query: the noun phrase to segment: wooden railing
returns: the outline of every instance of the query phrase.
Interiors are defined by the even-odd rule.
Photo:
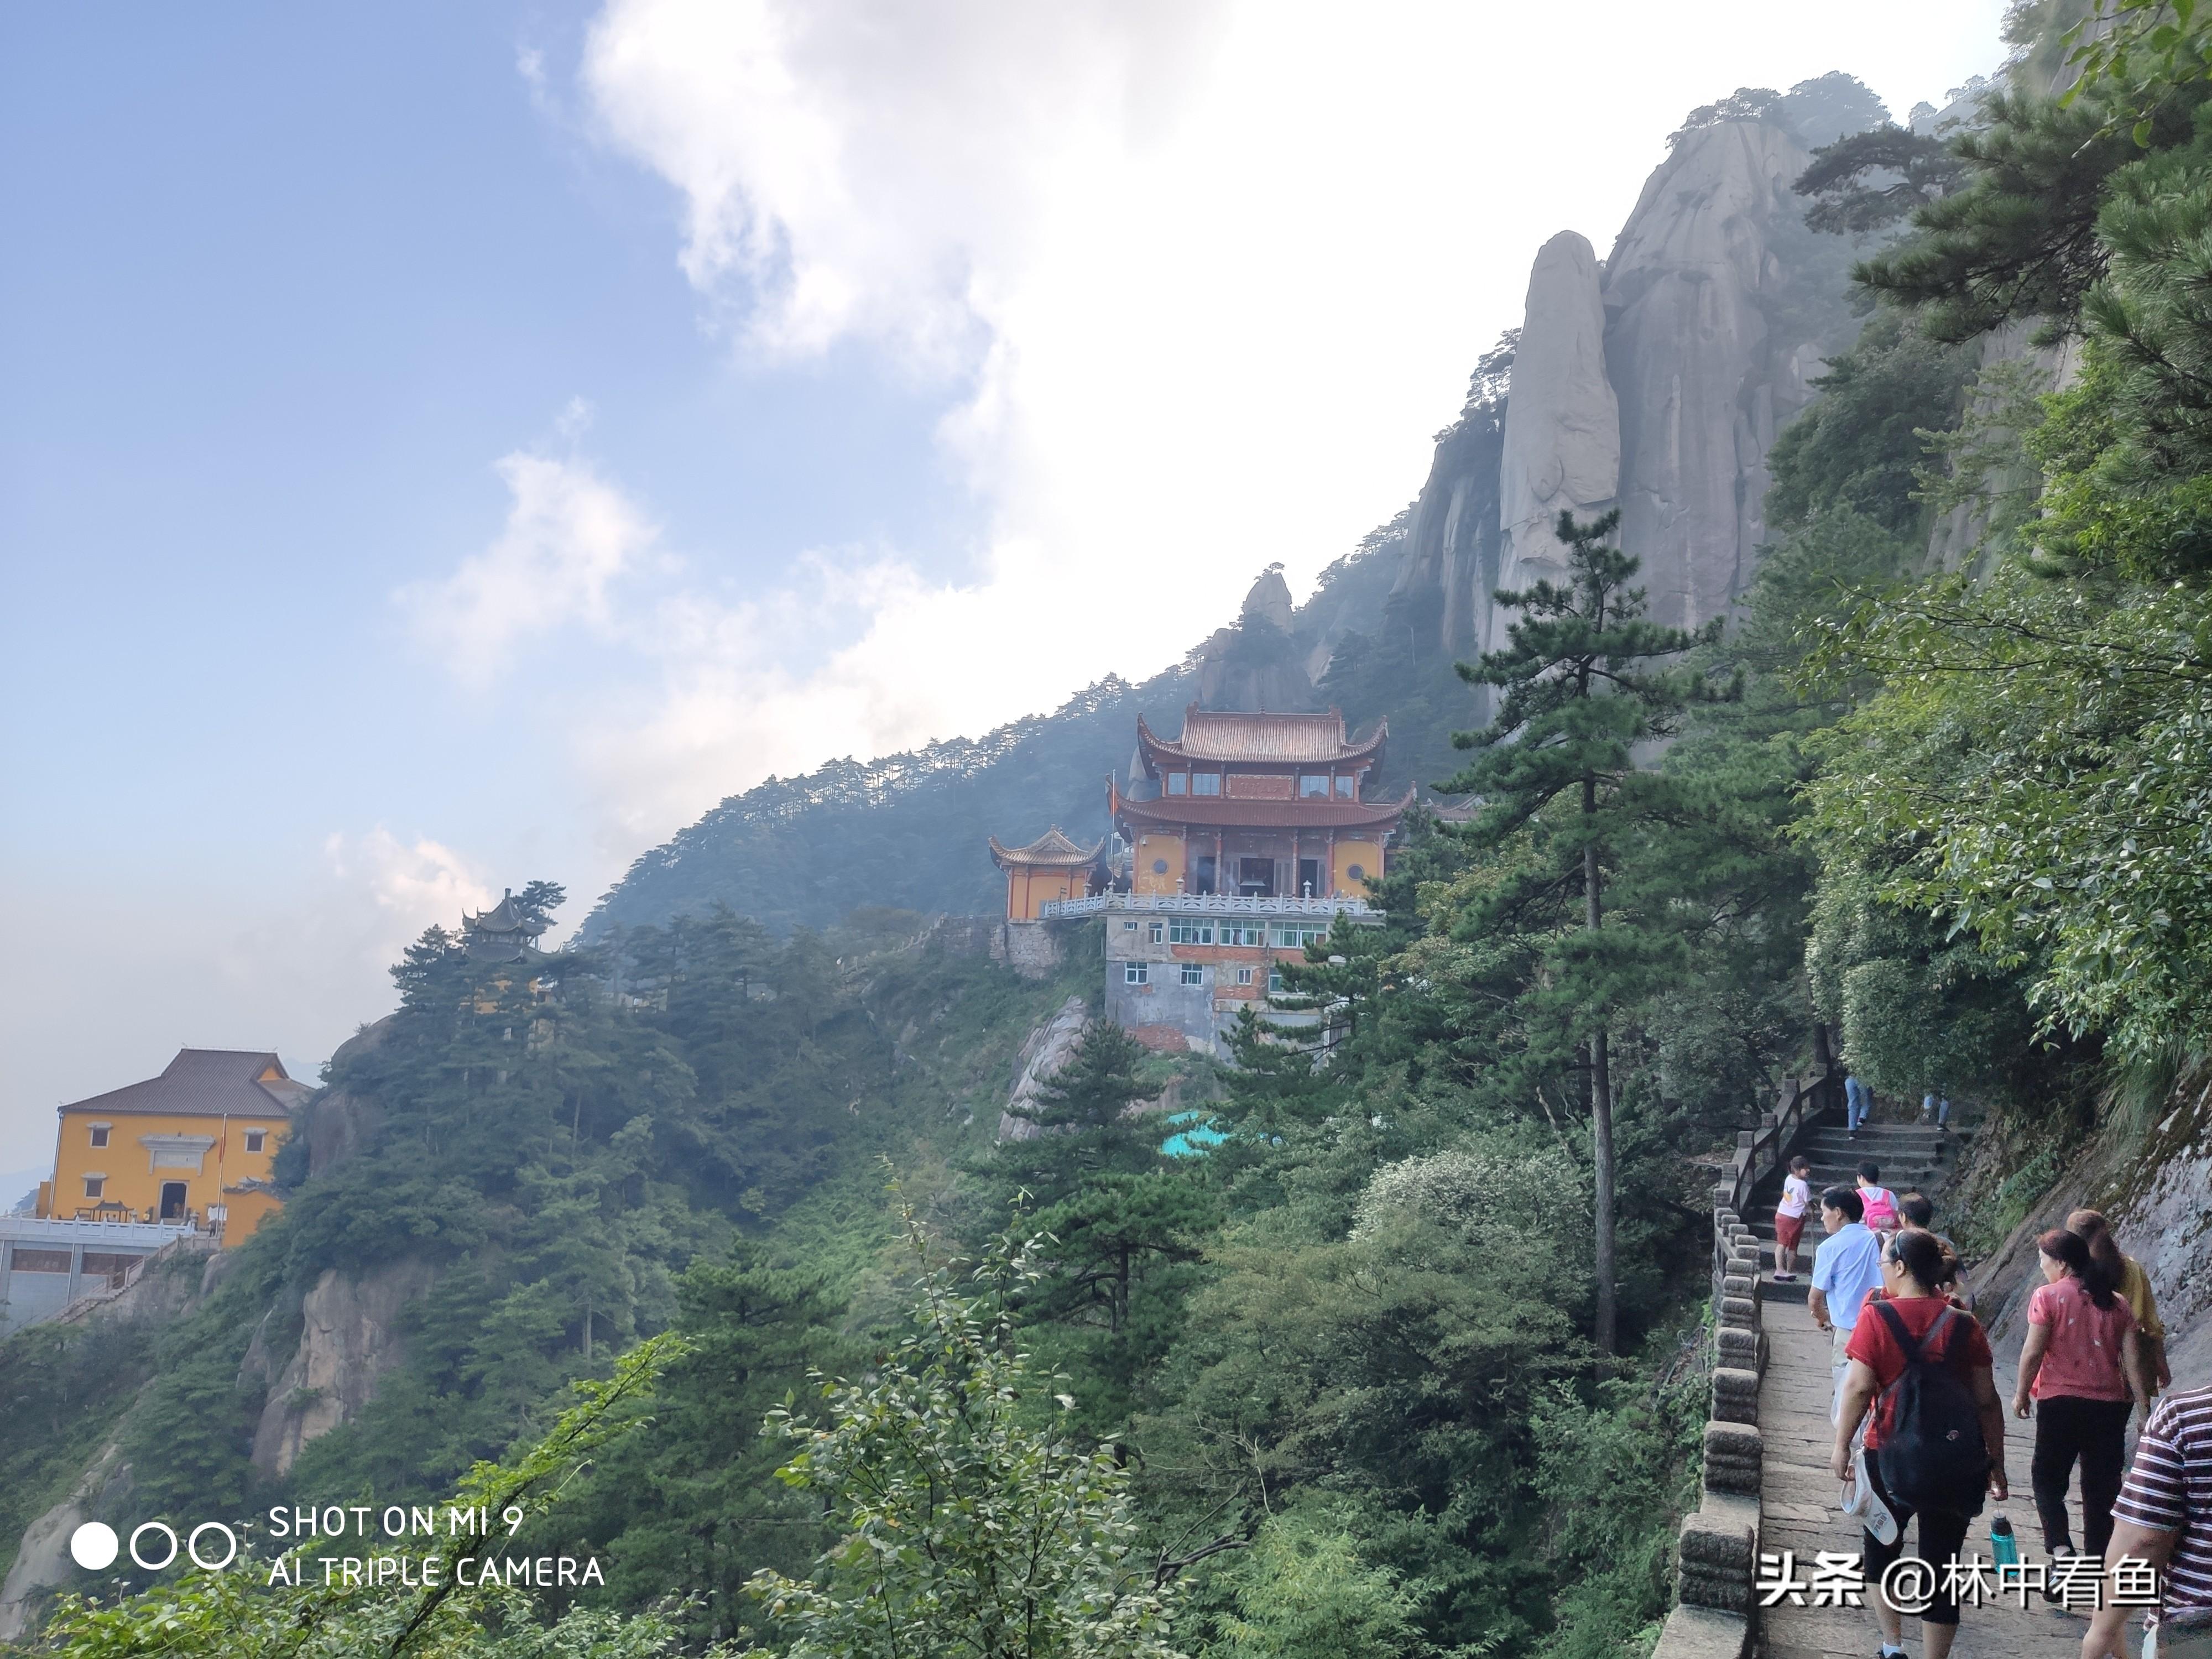
[[[1735,1154],[1714,1188],[1710,1413],[1702,1442],[1702,1494],[1698,1509],[1684,1519],[1678,1538],[1676,1605],[1665,1626],[1652,1659],[1747,1659],[1755,1647],[1752,1586],[1762,1527],[1763,1441],[1758,1422],[1759,1385],[1766,1358],[1760,1295],[1762,1245],[1742,1218],[1759,1186],[1794,1152],[1820,1117],[1840,1102],[1840,1079],[1832,1074],[1807,1084],[1787,1079],[1778,1091],[1774,1110],[1762,1115],[1756,1127],[1740,1132]]]

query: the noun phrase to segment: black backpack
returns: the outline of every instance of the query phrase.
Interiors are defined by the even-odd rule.
[[[1898,1310],[1884,1300],[1867,1304],[1884,1321],[1905,1356],[1905,1369],[1881,1397],[1892,1404],[1885,1439],[1875,1454],[1882,1486],[1899,1506],[1923,1513],[1932,1510],[1974,1516],[1983,1509],[1990,1464],[1978,1410],[1968,1385],[1948,1362],[1950,1343],[1938,1343],[1948,1334],[1955,1343],[1964,1316],[1948,1304],[1923,1338],[1913,1338]]]

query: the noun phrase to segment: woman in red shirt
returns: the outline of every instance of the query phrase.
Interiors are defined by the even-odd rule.
[[[1863,1468],[1873,1496],[1897,1521],[1892,1540],[1885,1545],[1870,1529],[1863,1536],[1866,1580],[1872,1588],[1904,1551],[1903,1534],[1917,1512],[1898,1501],[1883,1483],[1878,1455],[1894,1426],[1895,1399],[1890,1389],[1905,1375],[1907,1357],[1890,1320],[1893,1315],[1930,1362],[1955,1371],[1974,1401],[1989,1461],[1988,1492],[2000,1500],[2007,1496],[2002,1407],[1993,1382],[1993,1357],[1980,1324],[1942,1293],[1949,1275],[1945,1252],[1932,1233],[1909,1229],[1891,1237],[1882,1254],[1883,1292],[1869,1298],[1845,1349],[1850,1361],[1837,1422],[1832,1469],[1838,1480],[1851,1480],[1854,1472],[1853,1438],[1872,1405]],[[1920,1510],[1917,1556],[1937,1569],[1939,1582],[1934,1600],[1921,1616],[1926,1659],[1947,1659],[1960,1619],[1954,1583],[1942,1572],[1944,1563],[1956,1559],[1972,1517],[1970,1510]],[[1872,1589],[1868,1596],[1881,1629],[1884,1655],[1901,1654],[1901,1615]]]
[[[2085,1553],[2101,1561],[2113,1529],[2112,1513],[2124,1474],[2124,1436],[2131,1407],[2140,1402],[2148,1415],[2152,1396],[2139,1327],[2112,1274],[2081,1236],[2059,1227],[2038,1239],[2044,1279],[2028,1303],[2029,1326],[2013,1404],[2016,1416],[2036,1418],[2036,1437],[2032,1480],[2047,1553],[2053,1559],[2073,1553],[2065,1501],[2075,1461],[2081,1462]]]

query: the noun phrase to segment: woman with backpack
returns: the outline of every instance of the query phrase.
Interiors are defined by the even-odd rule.
[[[2112,1533],[2112,1510],[2123,1483],[2126,1423],[2135,1404],[2148,1412],[2152,1398],[2140,1329],[2111,1271],[2077,1233],[2055,1227],[2037,1241],[2044,1282],[2029,1299],[2029,1326],[2013,1404],[2017,1417],[2035,1417],[2036,1432],[2032,1480],[2047,1553],[2053,1560],[2074,1553],[2065,1500],[2075,1463],[2081,1463],[2085,1553],[2100,1562]]]
[[[1849,1363],[1831,1467],[1838,1480],[1863,1480],[1863,1562],[1886,1659],[1901,1656],[1902,1616],[1877,1590],[1883,1575],[1904,1551],[1903,1531],[1917,1516],[1917,1556],[1936,1570],[1936,1594],[1920,1617],[1926,1659],[1947,1659],[1960,1621],[1955,1583],[1943,1567],[1955,1559],[1985,1496],[2007,1497],[2002,1407],[1993,1382],[1993,1356],[1981,1325],[1942,1292],[1949,1273],[1945,1252],[1932,1233],[1911,1229],[1892,1235],[1882,1249],[1883,1294],[1869,1297],[1847,1346]],[[1852,1438],[1871,1407],[1863,1456],[1854,1457]]]

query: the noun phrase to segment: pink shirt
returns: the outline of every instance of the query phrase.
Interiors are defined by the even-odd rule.
[[[2111,1308],[2099,1310],[2081,1281],[2071,1276],[2035,1289],[2027,1309],[2030,1324],[2051,1327],[2050,1344],[2030,1391],[2037,1401],[2057,1395],[2118,1402],[2132,1398],[2121,1365],[2124,1339],[2137,1322],[2124,1300],[2115,1294]]]

